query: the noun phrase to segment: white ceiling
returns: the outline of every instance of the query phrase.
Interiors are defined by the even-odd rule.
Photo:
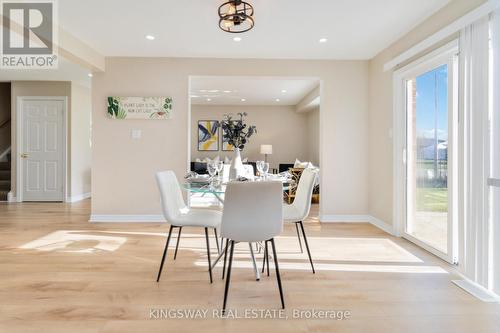
[[[290,79],[259,77],[221,77],[192,77],[190,83],[190,92],[192,104],[199,105],[262,105],[285,106],[296,105],[310,92],[319,85],[319,80],[314,78],[306,79]]]
[[[336,59],[369,59],[442,7],[451,0],[248,0],[255,8],[255,26],[253,30],[239,35],[243,41],[235,42],[231,39],[236,35],[224,32],[218,28],[217,8],[224,0],[59,0],[59,22],[62,27],[106,56],[155,56],[188,57],[249,58]],[[144,39],[149,33],[157,38],[153,41]],[[327,43],[319,43],[319,38],[328,38]]]

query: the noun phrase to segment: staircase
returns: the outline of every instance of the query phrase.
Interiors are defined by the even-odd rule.
[[[3,162],[0,162],[0,201],[7,201],[8,199],[8,193],[10,192],[11,188],[11,153],[7,154],[7,161]]]

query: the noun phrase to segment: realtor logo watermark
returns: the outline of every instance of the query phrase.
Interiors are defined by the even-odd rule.
[[[56,0],[42,0],[44,1],[32,0],[23,1],[15,0],[0,0],[0,13],[3,17],[3,23],[1,27],[1,55],[0,68],[5,69],[56,69],[58,65],[57,44],[58,30],[56,10]]]
[[[351,319],[352,314],[350,310],[320,309],[299,309],[295,308],[290,310],[272,309],[257,309],[253,308],[241,309],[227,309],[225,312],[219,309],[184,308],[180,309],[172,308],[149,308],[149,319],[156,320],[164,320],[179,319],[183,320],[206,319],[253,319],[257,320],[262,319],[293,320],[302,320],[306,319],[315,320],[329,320],[342,321]]]

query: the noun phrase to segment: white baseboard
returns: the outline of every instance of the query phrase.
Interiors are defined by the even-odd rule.
[[[88,193],[84,193],[77,195],[74,196],[70,196],[66,198],[66,202],[71,203],[77,202],[82,200],[87,199],[91,197],[91,193],[89,191]]]
[[[372,216],[369,216],[370,220],[369,221],[371,224],[388,233],[392,235],[395,235],[394,229],[393,225],[390,224],[386,222]]]
[[[394,236],[394,230],[393,226],[385,222],[370,215],[322,215],[320,218],[321,223],[369,223],[386,232]]]
[[[93,214],[90,218],[89,222],[99,222],[122,223],[149,223],[166,222],[165,218],[161,215],[120,215],[98,214]]]
[[[500,302],[500,297],[491,291],[472,281],[466,278],[461,279],[463,280],[452,280],[453,283],[470,294],[474,296],[484,302]]]
[[[71,196],[67,197],[65,202],[70,203],[72,203],[87,199],[91,197],[91,193],[89,192],[90,193],[85,193],[73,196]],[[9,192],[7,201],[10,202],[17,202],[17,198],[14,196],[12,192]]]

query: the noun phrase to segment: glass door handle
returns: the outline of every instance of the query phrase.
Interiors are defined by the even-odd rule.
[[[500,187],[500,179],[496,178],[489,178],[488,181],[488,185],[494,187]]]

